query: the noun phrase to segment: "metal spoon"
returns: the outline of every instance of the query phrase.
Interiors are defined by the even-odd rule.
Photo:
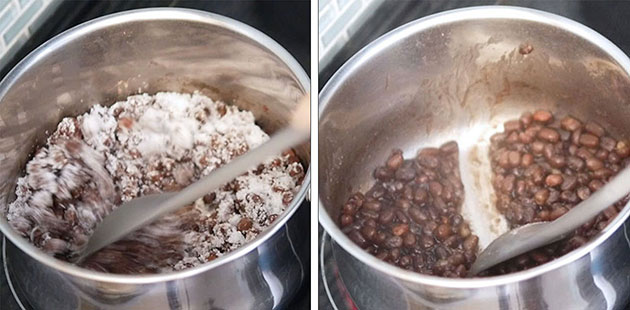
[[[497,264],[529,251],[565,238],[570,233],[622,198],[630,192],[630,167],[627,167],[600,189],[559,218],[551,222],[542,222],[527,224],[503,234],[493,241],[478,255],[469,272],[470,277]]]
[[[125,202],[113,211],[98,225],[88,241],[86,246],[74,263],[78,263],[100,249],[120,239],[130,233],[155,220],[161,216],[193,202],[204,195],[234,179],[272,156],[307,140],[310,136],[310,127],[309,98],[307,94],[301,99],[293,113],[289,126],[277,132],[265,143],[236,158],[227,164],[217,169],[207,176],[190,185],[178,192],[173,192],[148,195]]]

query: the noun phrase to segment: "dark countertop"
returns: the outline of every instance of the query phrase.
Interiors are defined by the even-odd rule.
[[[310,71],[310,1],[279,1],[275,2],[261,1],[188,1],[173,0],[165,1],[142,1],[64,1],[33,35],[8,63],[6,67],[0,69],[0,77],[4,77],[18,62],[34,49],[52,37],[72,27],[89,20],[112,13],[139,8],[158,7],[179,7],[197,9],[223,15],[245,23],[263,32],[275,40],[295,57],[309,75]],[[20,308],[14,300],[4,276],[4,270],[0,270],[0,310],[19,310]],[[291,309],[310,309],[310,276],[307,272],[307,277],[295,300],[287,307]],[[310,265],[309,257],[305,257],[304,262],[308,269]],[[3,259],[0,255],[0,267]],[[302,209],[309,207],[303,205]]]
[[[560,15],[577,21],[593,29],[606,37],[623,50],[626,54],[630,54],[630,1],[616,1],[538,0],[521,1],[513,0],[486,1],[480,0],[451,0],[437,1],[433,0],[415,1],[399,1],[385,1],[355,34],[350,38],[348,42],[332,59],[328,65],[319,68],[319,89],[321,90],[334,73],[351,57],[362,48],[382,35],[397,27],[419,18],[443,11],[459,8],[483,5],[505,5],[526,7],[545,11]],[[319,309],[333,309],[323,288],[322,278],[319,276],[319,286],[318,299]],[[320,242],[323,229],[319,228]],[[626,308],[630,310],[630,304]]]

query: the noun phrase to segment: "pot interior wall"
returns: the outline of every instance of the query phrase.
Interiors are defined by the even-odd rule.
[[[372,183],[372,170],[382,164],[393,148],[402,148],[406,157],[413,157],[421,146],[436,146],[453,139],[460,139],[476,128],[481,127],[496,131],[505,119],[517,117],[523,112],[541,108],[549,109],[560,114],[571,114],[583,120],[594,120],[608,129],[615,138],[630,138],[629,116],[630,80],[624,69],[598,46],[569,32],[539,22],[511,19],[474,19],[443,24],[426,29],[419,29],[425,25],[412,25],[381,42],[359,57],[359,61],[331,80],[322,97],[329,99],[319,103],[325,106],[320,116],[319,133],[319,195],[322,204],[333,219],[337,220],[342,205],[352,192],[368,190]],[[529,54],[526,45],[534,48]]]
[[[110,21],[90,27],[45,47],[45,51],[28,65],[12,72],[6,79],[19,75],[0,99],[0,181],[0,211],[5,211],[8,202],[13,200],[15,183],[34,148],[42,144],[63,117],[84,113],[95,104],[110,105],[131,95],[145,92],[152,94],[161,91],[190,92],[198,91],[216,100],[220,100],[254,112],[259,125],[269,134],[286,124],[291,108],[305,91],[299,79],[284,62],[269,49],[240,33],[228,29],[220,22],[211,23],[180,20],[176,18],[131,21],[123,18],[122,22]],[[295,148],[305,167],[310,163],[309,144]]]

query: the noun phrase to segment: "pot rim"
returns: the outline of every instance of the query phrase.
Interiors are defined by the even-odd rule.
[[[69,29],[47,41],[29,54],[14,67],[0,83],[0,99],[5,97],[8,91],[20,76],[33,65],[46,58],[51,51],[89,33],[108,28],[109,26],[131,22],[154,20],[174,20],[210,24],[230,30],[249,38],[267,49],[284,62],[296,77],[306,93],[310,90],[310,79],[302,67],[289,52],[264,33],[248,25],[233,19],[213,13],[191,9],[177,8],[151,8],[132,10],[111,14],[88,21]],[[32,244],[12,229],[9,225],[5,215],[0,216],[0,231],[17,247],[39,262],[56,270],[82,279],[112,283],[137,284],[145,284],[176,280],[190,277],[231,262],[249,253],[265,242],[283,226],[295,212],[305,198],[310,185],[310,163],[305,177],[296,196],[286,210],[272,225],[253,240],[233,251],[210,262],[180,271],[157,274],[143,275],[112,274],[85,269],[50,256]]]
[[[476,6],[442,12],[415,20],[401,26],[383,35],[366,46],[353,56],[331,77],[322,90],[319,97],[319,111],[320,119],[332,96],[343,84],[346,78],[361,67],[368,60],[396,42],[414,34],[441,25],[468,20],[508,19],[529,21],[549,25],[573,34],[599,47],[619,64],[628,76],[630,73],[630,60],[619,48],[606,38],[590,28],[570,19],[554,14],[533,9],[513,6]],[[623,224],[630,214],[629,202],[611,224],[585,245],[561,257],[536,267],[522,271],[494,277],[454,279],[425,275],[410,271],[382,261],[371,255],[352,242],[339,228],[329,215],[320,199],[319,204],[319,222],[336,243],[340,245],[343,249],[362,262],[389,276],[413,283],[450,288],[482,288],[509,284],[530,279],[562,267],[571,263],[586,255],[606,240]]]

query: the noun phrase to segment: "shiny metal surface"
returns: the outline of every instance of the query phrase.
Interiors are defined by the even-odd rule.
[[[309,79],[297,62],[279,45],[257,30],[228,18],[208,13],[181,9],[149,9],[126,12],[96,19],[65,32],[41,46],[14,68],[0,84],[0,181],[0,210],[4,211],[14,197],[15,182],[34,147],[45,139],[47,131],[51,132],[62,117],[86,112],[94,103],[109,104],[135,93],[166,91],[192,92],[196,90],[210,96],[252,111],[261,127],[270,134],[288,123],[291,108],[309,88]],[[145,276],[115,275],[89,271],[49,257],[11,230],[4,218],[0,217],[0,229],[11,242],[7,246],[7,260],[14,284],[23,288],[37,309],[204,309],[215,308],[228,309],[275,308],[283,306],[299,288],[305,271],[298,254],[308,250],[308,236],[298,229],[307,225],[308,216],[293,217],[306,194],[311,173],[307,172],[304,184],[286,212],[266,231],[253,241],[233,252],[202,266],[179,272]],[[299,159],[308,166],[310,159],[309,144],[296,148]],[[36,299],[44,291],[49,299]]]
[[[611,42],[587,27],[556,15],[528,9],[501,6],[469,8],[442,13],[418,20],[394,30],[369,45],[352,58],[333,77],[320,94],[319,155],[319,174],[320,222],[334,240],[333,253],[345,263],[339,269],[341,277],[355,276],[352,283],[362,283],[371,299],[354,297],[360,309],[374,309],[374,299],[390,304],[393,298],[404,300],[408,308],[465,309],[618,309],[628,302],[630,266],[630,243],[624,223],[630,212],[627,206],[606,229],[583,247],[551,262],[526,271],[495,277],[471,279],[448,279],[417,274],[385,263],[366,253],[347,238],[336,225],[340,207],[350,193],[370,187],[372,169],[384,160],[393,147],[401,147],[406,157],[414,156],[418,148],[456,139],[460,142],[460,165],[475,150],[483,131],[499,130],[501,122],[526,110],[544,107],[556,111],[566,111],[580,118],[598,121],[619,138],[629,138],[630,60]],[[525,55],[519,52],[520,45],[531,45],[534,51]],[[466,196],[475,196],[480,191],[466,187]],[[390,283],[384,291],[380,283]]]
[[[362,282],[365,278],[358,277],[355,272],[363,272],[363,270],[357,269],[356,259],[344,256],[349,256],[348,252],[340,252],[337,246],[333,241],[328,234],[323,232],[320,241],[320,262],[322,277],[322,283],[328,299],[334,310],[346,310],[357,309],[357,305],[354,300],[360,300],[364,306],[362,309],[367,305],[369,309],[404,309],[409,306],[406,301],[399,292],[399,288],[393,282],[381,281],[377,278],[370,279],[377,282]],[[381,293],[374,295],[371,288],[377,284]],[[366,265],[360,265],[366,268],[370,268]],[[343,268],[343,274],[339,271]],[[385,300],[383,296],[389,296]]]

